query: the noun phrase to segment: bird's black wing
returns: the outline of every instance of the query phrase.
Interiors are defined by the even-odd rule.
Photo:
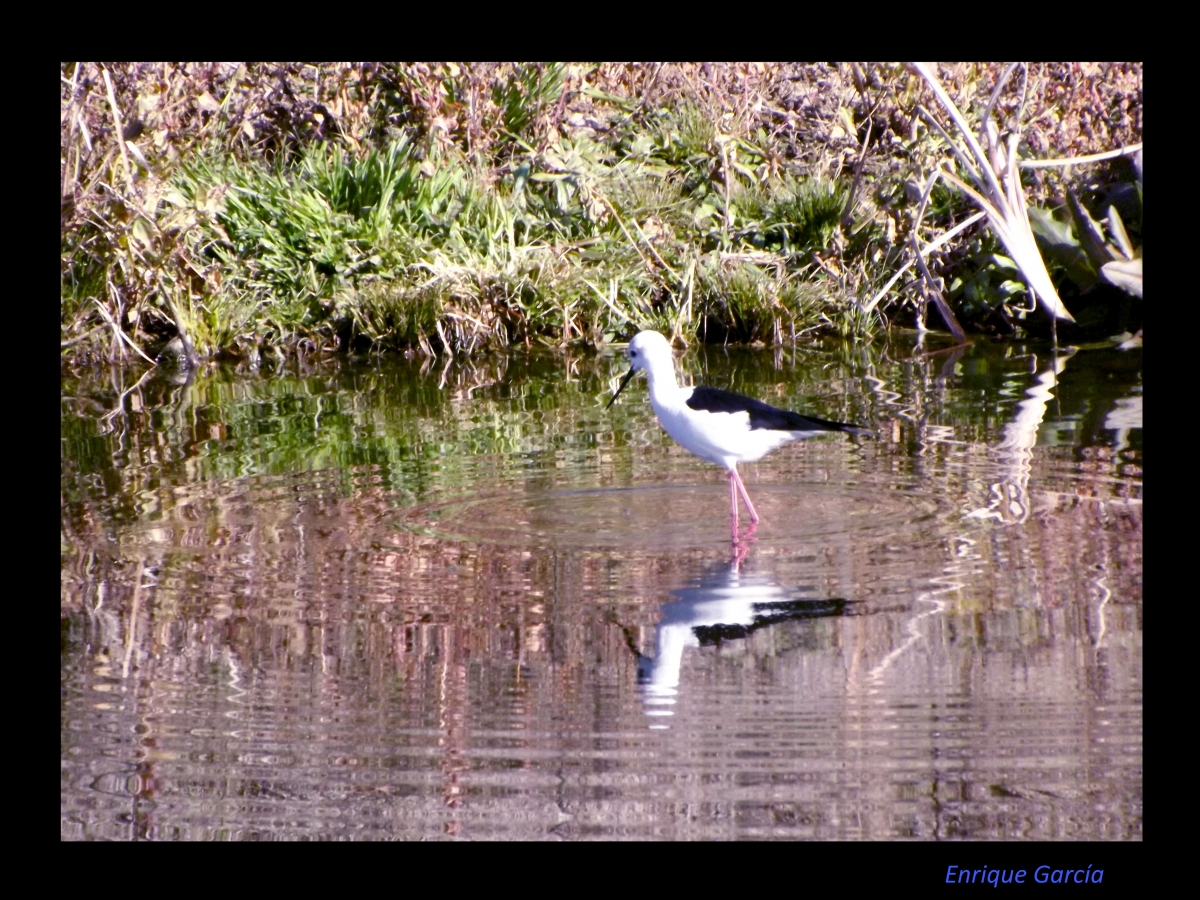
[[[869,433],[859,426],[825,420],[774,407],[762,401],[733,392],[711,387],[703,386],[694,388],[686,403],[690,409],[715,413],[748,413],[751,430],[758,429],[814,433],[823,431],[858,433]]]

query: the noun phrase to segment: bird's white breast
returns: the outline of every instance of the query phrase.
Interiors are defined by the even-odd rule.
[[[790,432],[751,428],[749,414],[745,412],[728,413],[693,410],[685,404],[693,389],[679,389],[669,397],[656,398],[652,395],[652,405],[662,427],[673,439],[690,452],[703,459],[730,468],[736,463],[756,461],[772,450],[795,439],[797,435]]]

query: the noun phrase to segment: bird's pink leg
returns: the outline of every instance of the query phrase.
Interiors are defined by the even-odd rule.
[[[729,477],[731,500],[731,533],[734,543],[737,543],[738,531],[738,499],[736,481],[737,476],[735,471],[731,469],[729,472]]]
[[[740,567],[749,551],[750,547],[749,542],[739,541],[735,541],[733,545],[733,556],[731,562],[731,569],[734,574],[740,571]],[[754,526],[751,526],[748,532],[753,530]]]
[[[731,496],[733,491],[734,484],[740,493],[750,515],[752,523],[757,524],[759,521],[759,517],[754,508],[747,491],[740,477],[735,468],[730,468],[731,482]],[[736,520],[736,496],[733,499]]]

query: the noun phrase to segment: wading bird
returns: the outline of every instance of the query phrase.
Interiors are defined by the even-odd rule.
[[[631,368],[623,378],[606,408],[612,405],[637,371],[646,371],[649,385],[651,404],[662,427],[679,444],[695,456],[724,467],[729,473],[733,541],[738,541],[738,498],[739,492],[754,526],[760,521],[736,467],[737,463],[757,461],[769,452],[789,442],[825,432],[842,432],[867,435],[872,432],[860,426],[823,420],[774,407],[762,401],[729,391],[711,387],[680,387],[677,382],[670,344],[659,332],[642,330],[629,344],[626,353]]]

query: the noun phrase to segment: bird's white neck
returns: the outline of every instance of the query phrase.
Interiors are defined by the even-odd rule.
[[[672,408],[682,403],[684,390],[678,385],[673,358],[668,355],[665,359],[656,360],[655,364],[645,368],[652,405]]]

